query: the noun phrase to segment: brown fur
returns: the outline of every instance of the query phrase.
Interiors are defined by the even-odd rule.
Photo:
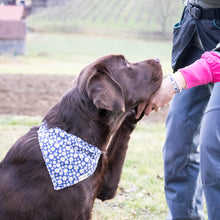
[[[153,60],[149,60],[133,64],[129,64],[123,56],[110,55],[99,59],[85,68],[73,83],[70,89],[60,100],[47,114],[44,119],[47,123],[49,127],[59,127],[64,130],[79,137],[85,141],[97,147],[103,152],[99,161],[96,171],[88,178],[70,187],[57,191],[54,190],[39,147],[37,132],[38,127],[34,127],[14,144],[0,164],[0,220],[59,220],[90,219],[93,205],[95,198],[104,200],[113,198],[116,192],[118,186],[131,132],[134,130],[136,123],[134,110],[138,104],[148,99],[160,86],[162,78],[162,71],[159,63]]]

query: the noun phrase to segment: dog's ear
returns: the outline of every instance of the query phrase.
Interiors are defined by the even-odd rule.
[[[91,73],[86,86],[87,93],[89,97],[93,102],[98,109],[105,109],[111,111],[125,111],[125,105],[124,94],[121,86],[111,77],[110,73],[106,67],[102,64],[97,64],[91,69],[92,73]]]

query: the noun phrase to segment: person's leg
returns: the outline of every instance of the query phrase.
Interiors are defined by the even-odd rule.
[[[171,105],[167,120],[166,129],[166,139],[163,150],[164,162],[165,184],[165,194],[170,213],[168,219],[202,219],[203,211],[201,182],[199,177],[199,162],[198,143],[199,127],[201,119],[210,95],[208,86],[199,86],[183,92],[182,94],[176,96]]]
[[[220,220],[220,83],[216,83],[214,87],[207,109],[205,112],[201,127],[200,145],[201,149],[201,170],[202,182],[204,189],[207,205],[208,215],[208,219],[213,220]]]
[[[203,203],[201,181],[199,177],[199,153],[198,151],[199,129],[203,113],[210,97],[210,89],[208,85],[204,85],[186,90],[175,96],[170,106],[166,124],[166,139],[163,150],[164,162],[165,186],[165,193],[166,199],[169,209],[169,214],[167,219],[171,220],[178,219],[203,219]],[[200,57],[201,51],[193,50],[191,52],[191,59],[196,59]],[[187,65],[193,62],[192,60],[188,60]]]

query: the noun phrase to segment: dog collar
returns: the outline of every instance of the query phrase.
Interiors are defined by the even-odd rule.
[[[54,188],[55,190],[59,190],[73,185],[87,178],[94,173],[98,163],[101,153],[101,151],[96,147],[84,141],[78,137],[71,134],[69,134],[65,131],[57,127],[48,129],[47,125],[44,121],[40,127],[38,131],[38,139],[41,151],[47,168]]]

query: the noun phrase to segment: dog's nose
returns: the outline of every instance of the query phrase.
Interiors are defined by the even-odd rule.
[[[160,62],[159,58],[155,58],[154,61],[156,61],[157,63],[161,63]]]

